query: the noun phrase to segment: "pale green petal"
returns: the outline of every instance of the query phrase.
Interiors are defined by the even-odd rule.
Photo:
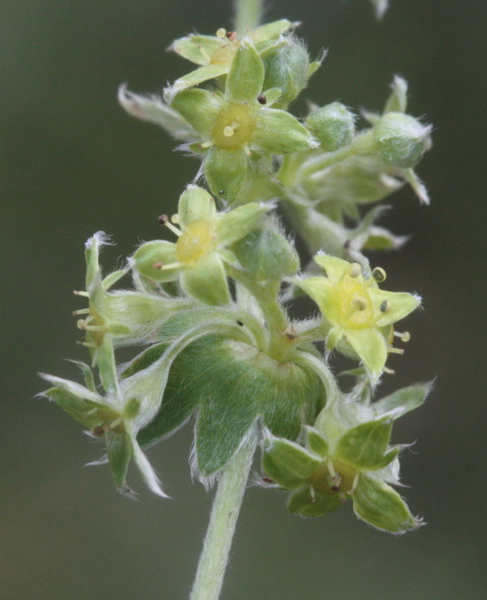
[[[204,189],[195,185],[188,185],[186,189],[180,196],[178,206],[178,213],[181,225],[184,227],[195,221],[202,220],[213,220],[217,214],[215,202],[211,195]]]
[[[337,324],[339,305],[339,301],[336,290],[330,280],[325,277],[312,277],[305,279],[296,279],[295,283],[309,295],[316,303],[325,317],[333,324]]]
[[[221,214],[217,226],[217,243],[223,246],[227,246],[246,236],[259,222],[261,218],[273,206],[257,203],[248,203],[228,212]]]
[[[225,89],[225,95],[228,100],[238,102],[255,102],[262,89],[265,74],[262,60],[252,44],[247,40],[242,40],[238,50],[233,60],[227,79]]]
[[[316,263],[325,270],[328,278],[334,283],[341,279],[345,272],[349,272],[351,267],[351,263],[337,257],[322,253],[318,253],[313,258]]]
[[[181,285],[184,291],[189,295],[210,305],[221,305],[228,304],[231,299],[228,286],[227,278],[223,263],[218,254],[214,252],[207,255],[192,266],[184,268],[181,275]]]
[[[209,80],[214,79],[228,72],[228,65],[210,65],[206,66],[203,66],[178,79],[174,82],[173,86],[167,89],[168,97],[172,97],[185,89],[192,87]]]
[[[374,308],[375,313],[379,309],[380,316],[375,323],[379,327],[390,325],[406,317],[420,305],[421,301],[420,297],[407,293],[388,292],[375,288],[370,288],[369,292]],[[384,313],[380,309],[384,302],[387,302],[387,309]]]
[[[175,40],[169,49],[174,51],[181,56],[194,63],[202,66],[210,64],[212,54],[228,43],[226,40],[214,36],[200,35],[191,35]]]
[[[171,103],[171,107],[181,114],[192,126],[205,141],[210,139],[219,114],[224,106],[224,100],[216,93],[201,89],[186,89],[176,95]]]
[[[347,328],[343,330],[348,342],[363,362],[368,371],[375,375],[381,374],[387,359],[387,345],[383,336],[376,328],[356,329]]]
[[[295,25],[287,19],[281,19],[258,27],[249,33],[255,44],[268,41],[277,38]]]
[[[283,154],[305,150],[315,147],[317,144],[308,130],[294,117],[285,111],[271,108],[263,108],[257,112],[256,127],[253,136],[252,142],[264,150],[270,152],[278,154]]]
[[[213,146],[208,152],[204,161],[204,173],[212,193],[219,198],[231,203],[235,200],[243,185],[247,171],[248,165],[248,159],[243,149],[231,150],[226,150]]]

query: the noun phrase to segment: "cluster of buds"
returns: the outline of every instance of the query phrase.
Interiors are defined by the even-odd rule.
[[[106,454],[99,462],[108,462],[117,488],[124,494],[133,495],[126,482],[128,463],[133,459],[152,492],[165,495],[144,450],[196,418],[193,472],[209,485],[250,436],[259,436],[263,454],[263,479],[269,487],[291,490],[288,510],[307,517],[330,513],[351,497],[356,515],[379,529],[400,533],[420,525],[391,485],[399,483],[399,446],[389,446],[393,420],[423,403],[430,386],[411,386],[376,402],[373,397],[380,378],[393,370],[386,364],[390,355],[404,352],[393,344],[395,338],[408,342],[409,333],[396,333],[393,326],[421,305],[417,294],[383,291],[384,269],[371,267],[363,251],[397,248],[404,240],[376,224],[384,208],[376,204],[408,181],[423,202],[428,202],[427,192],[413,170],[430,145],[430,128],[406,113],[406,82],[397,76],[382,114],[364,113],[368,126],[358,130],[354,113],[338,101],[321,106],[309,103],[310,113],[301,120],[288,111],[324,58],[313,61],[294,31],[297,24],[281,19],[240,35],[219,28],[215,36],[193,34],[175,41],[170,48],[197,67],[174,82],[161,96],[142,97],[120,87],[119,100],[128,113],[161,126],[201,162],[198,185],[189,184],[180,197],[176,215],[159,217],[165,238],[141,243],[122,269],[102,278],[98,252],[108,238],[99,232],[86,243],[86,291],[75,292],[89,303],[75,312],[91,356],[91,366],[80,362],[85,384],[45,375],[52,387],[44,394],[83,425],[91,436],[106,442]],[[348,373],[357,379],[351,391],[341,391],[330,365],[336,352],[345,356],[354,366]],[[305,293],[321,311],[314,319],[297,320],[290,315],[294,298]],[[278,219],[282,210],[309,252],[302,265],[293,240]],[[133,360],[117,365],[116,351],[124,345],[135,348]],[[131,289],[113,290],[114,285],[131,275]],[[374,2],[381,12],[388,2]]]

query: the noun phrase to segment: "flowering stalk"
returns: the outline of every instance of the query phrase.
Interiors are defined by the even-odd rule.
[[[190,183],[181,194],[176,214],[159,216],[163,238],[142,243],[121,269],[103,277],[98,255],[109,239],[100,231],[86,242],[86,289],[75,293],[88,304],[75,312],[92,365],[80,363],[84,384],[44,374],[51,387],[43,393],[83,426],[91,437],[105,443],[106,453],[96,464],[108,463],[116,488],[127,497],[136,496],[127,484],[128,466],[133,459],[147,488],[163,498],[167,495],[145,452],[193,419],[196,427],[190,468],[206,487],[219,483],[191,600],[218,600],[237,518],[256,447],[261,447],[261,487],[289,491],[287,507],[291,513],[312,518],[330,513],[349,501],[359,519],[378,529],[399,535],[422,525],[393,486],[399,485],[399,456],[404,445],[390,444],[393,422],[426,401],[431,384],[411,385],[377,401],[375,394],[381,378],[392,375],[391,357],[402,354],[410,333],[396,331],[396,325],[421,305],[416,293],[387,290],[385,270],[370,263],[366,253],[399,248],[406,240],[379,224],[385,208],[380,202],[407,183],[423,203],[429,203],[428,193],[414,170],[431,144],[431,128],[407,113],[407,83],[397,76],[381,112],[362,111],[368,125],[357,130],[355,113],[339,102],[310,106],[304,119],[291,114],[290,107],[324,60],[324,54],[313,61],[295,31],[297,24],[284,19],[258,26],[262,2],[238,1],[236,31],[217,30],[215,35],[190,34],[173,42],[172,49],[195,66],[166,89],[162,97],[143,97],[120,87],[118,100],[130,115],[157,124],[180,142],[181,148],[199,160],[198,185]],[[294,300],[305,295],[318,307],[319,315],[306,319],[293,318]],[[333,359],[338,352],[349,361],[350,387],[340,386]],[[135,352],[129,363],[118,363],[118,349],[131,346]],[[292,235],[298,234],[308,252],[301,261]],[[380,16],[388,5],[385,0],[373,2]],[[291,232],[280,221],[281,210],[289,216]],[[130,290],[115,287],[131,274]]]

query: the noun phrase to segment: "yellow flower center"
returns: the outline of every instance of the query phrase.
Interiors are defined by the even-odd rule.
[[[236,103],[229,103],[220,113],[213,131],[212,138],[215,144],[221,148],[229,150],[236,150],[250,143],[252,138],[256,123],[255,113],[255,109],[246,104]]]
[[[335,472],[333,475],[330,471],[328,461],[324,461],[320,466],[318,470],[310,477],[309,481],[316,491],[325,494],[333,494],[339,492],[348,492],[352,489],[356,473],[355,469],[348,465],[338,460],[333,460],[333,468]]]
[[[366,328],[374,326],[374,317],[372,304],[370,296],[365,286],[357,279],[346,276],[336,284],[337,299],[338,303],[336,318],[337,322],[342,326],[349,328],[358,329]]]
[[[212,221],[208,220],[198,220],[189,224],[179,238],[176,244],[176,257],[178,261],[184,264],[193,263],[209,253],[213,250],[215,241],[214,228]]]

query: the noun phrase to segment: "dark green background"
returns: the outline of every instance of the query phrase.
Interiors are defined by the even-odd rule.
[[[1,173],[2,361],[0,433],[0,600],[183,600],[187,597],[206,525],[211,498],[189,475],[190,426],[149,453],[173,499],[165,502],[147,493],[133,471],[130,479],[141,493],[139,502],[130,502],[115,493],[106,467],[82,468],[101,451],[81,434],[80,427],[52,405],[32,397],[44,387],[37,370],[72,378],[76,371],[64,358],[84,358],[70,311],[83,305],[70,293],[84,285],[83,243],[95,230],[112,233],[118,245],[105,251],[105,264],[109,269],[140,241],[160,235],[155,216],[174,207],[182,188],[196,173],[197,163],[173,152],[173,143],[158,129],[126,116],[116,104],[116,90],[121,81],[137,92],[156,92],[190,66],[165,50],[172,40],[194,30],[212,34],[219,26],[230,26],[230,1],[165,0],[2,0],[0,4],[0,163]],[[415,291],[423,295],[425,310],[407,320],[413,336],[405,356],[392,361],[398,375],[387,379],[383,391],[438,376],[435,392],[426,405],[397,424],[394,442],[417,442],[403,457],[404,492],[415,514],[423,515],[429,525],[399,539],[376,531],[356,520],[348,506],[325,519],[303,520],[286,514],[281,496],[252,487],[246,497],[222,599],[228,600],[480,600],[485,590],[485,378],[486,298],[485,267],[486,173],[485,164],[487,3],[483,0],[394,0],[382,24],[377,23],[366,0],[273,1],[267,17],[303,20],[301,31],[315,56],[324,45],[330,53],[306,94],[320,104],[338,99],[352,107],[381,108],[394,72],[410,81],[410,111],[434,123],[434,147],[417,170],[431,192],[432,207],[420,207],[409,188],[390,199],[396,210],[386,220],[396,232],[414,234],[404,251],[377,259],[389,272],[389,289]]]

